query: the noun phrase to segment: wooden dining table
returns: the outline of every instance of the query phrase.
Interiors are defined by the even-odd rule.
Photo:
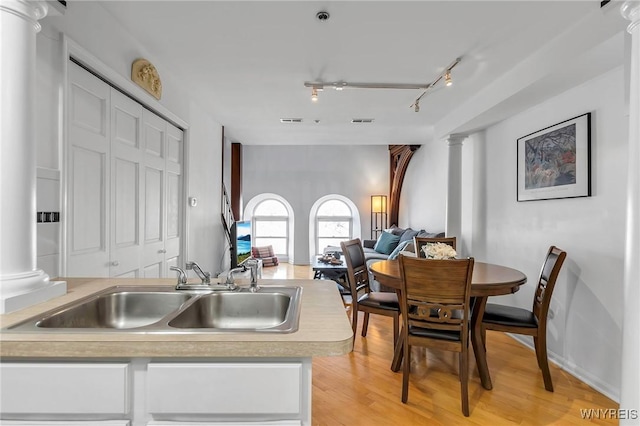
[[[515,269],[499,265],[480,262],[475,262],[472,278],[471,295],[475,300],[471,317],[471,338],[477,366],[482,385],[486,389],[493,389],[487,362],[485,345],[482,340],[482,320],[488,297],[514,293],[519,290],[520,286],[526,283],[527,279],[525,274]],[[402,283],[399,260],[385,260],[371,264],[369,268],[375,279],[382,285],[395,289],[398,294],[398,299],[402,301],[401,294]],[[403,336],[402,332],[395,347],[391,369],[395,372],[399,371],[402,364],[403,354]]]

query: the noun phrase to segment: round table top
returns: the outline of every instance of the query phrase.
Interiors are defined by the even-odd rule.
[[[502,295],[516,292],[522,284],[526,283],[527,279],[525,274],[515,269],[499,265],[481,262],[475,262],[472,278],[471,295],[475,297],[483,296]],[[400,266],[398,260],[385,260],[371,264],[370,269],[377,281],[386,286],[397,289],[401,288]]]

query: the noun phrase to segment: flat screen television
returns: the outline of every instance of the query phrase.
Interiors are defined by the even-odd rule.
[[[252,244],[251,239],[251,221],[236,221],[233,226],[232,239],[234,243],[234,247],[231,253],[231,267],[235,268],[251,256],[251,248]]]

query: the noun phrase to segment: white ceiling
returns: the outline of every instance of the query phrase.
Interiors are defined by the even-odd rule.
[[[614,2],[601,11],[599,1],[449,1],[256,1],[105,1],[102,5],[146,48],[162,76],[164,67],[170,68],[172,77],[193,88],[200,98],[198,102],[225,126],[225,135],[244,144],[419,144],[443,134],[478,129],[622,63],[622,43],[603,43],[625,27]],[[311,90],[303,85],[309,80],[387,83],[429,83],[458,56],[463,60],[453,71],[454,85],[446,88],[440,83],[422,99],[419,113],[410,108],[421,90],[356,89],[320,92],[317,104],[310,101]],[[280,124],[279,118],[303,118],[303,124]],[[374,118],[374,124],[350,124],[351,118]],[[328,11],[331,19],[322,22],[315,18],[318,11]],[[165,87],[175,83],[163,78]]]

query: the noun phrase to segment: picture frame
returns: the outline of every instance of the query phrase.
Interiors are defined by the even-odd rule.
[[[589,112],[542,129],[517,139],[517,202],[527,201],[582,197],[591,197],[591,113]]]

